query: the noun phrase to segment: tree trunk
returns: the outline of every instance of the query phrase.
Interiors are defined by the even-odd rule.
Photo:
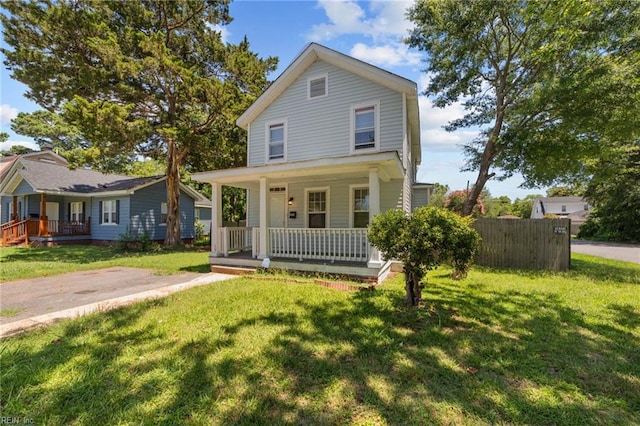
[[[500,135],[505,116],[505,101],[506,79],[506,74],[502,73],[496,90],[497,94],[496,99],[496,114],[494,126],[489,134],[487,142],[480,161],[479,171],[477,179],[471,190],[468,194],[462,208],[462,215],[465,216],[471,215],[474,207],[487,181],[495,175],[494,173],[488,173],[498,151],[498,139]]]
[[[167,218],[165,239],[164,244],[167,246],[175,246],[181,244],[180,231],[180,216],[179,211],[180,189],[180,157],[175,140],[172,136],[167,139],[167,181]]]
[[[411,307],[418,306],[421,302],[422,298],[421,295],[422,287],[420,281],[415,273],[409,269],[405,267],[404,269],[405,277],[405,291],[406,289],[405,304]]]

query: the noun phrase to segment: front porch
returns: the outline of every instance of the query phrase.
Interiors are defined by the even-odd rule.
[[[0,226],[1,238],[0,243],[4,246],[23,244],[27,244],[31,241],[37,241],[48,244],[61,240],[83,238],[91,234],[90,223],[90,217],[85,217],[84,210],[84,202],[74,203],[82,207],[82,212],[68,212],[69,220],[59,220],[60,210],[60,197],[55,197],[56,202],[48,202],[47,193],[40,193],[37,203],[30,199],[36,194],[26,194],[21,196],[13,195],[11,201],[8,221]],[[34,207],[38,208],[34,212]]]
[[[311,273],[341,275],[368,282],[380,282],[390,270],[390,263],[371,263],[371,256],[378,253],[369,245],[365,228],[267,228],[266,256],[260,256],[260,227],[221,227],[212,237],[212,246],[218,249],[210,253],[210,262],[212,270],[217,271],[231,272],[235,269],[239,270],[265,268],[302,271]]]
[[[378,250],[370,245],[367,236],[367,225],[379,212],[395,208],[406,208],[409,194],[406,190],[405,170],[396,151],[273,164],[200,173],[192,176],[195,180],[211,183],[212,192],[211,248],[210,261],[213,269],[223,266],[256,268],[265,267],[364,277],[368,280],[379,280],[388,267]],[[247,199],[246,227],[226,227],[223,222],[223,186],[246,189]]]

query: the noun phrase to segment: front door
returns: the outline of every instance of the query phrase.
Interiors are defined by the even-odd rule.
[[[280,194],[270,194],[270,216],[269,227],[274,228],[285,228],[285,217],[286,207],[285,200],[286,198],[284,193]]]

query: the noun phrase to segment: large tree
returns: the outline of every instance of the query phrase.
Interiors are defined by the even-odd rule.
[[[5,64],[14,78],[29,86],[26,96],[48,111],[61,112],[67,121],[79,129],[83,138],[105,158],[124,155],[164,156],[167,176],[167,226],[165,245],[179,244],[179,187],[181,166],[217,147],[215,133],[220,129],[227,129],[239,113],[264,90],[268,83],[266,74],[274,69],[277,61],[273,58],[262,59],[252,52],[246,39],[238,45],[225,44],[215,26],[230,23],[228,0],[125,1],[43,0],[36,2],[2,2],[6,14],[0,15],[5,30],[4,37],[9,49],[3,49],[6,58]]]
[[[637,26],[640,21],[640,2],[609,0],[588,1],[578,0],[479,0],[463,2],[456,0],[418,0],[408,13],[415,25],[407,43],[426,52],[427,72],[431,76],[425,94],[433,96],[436,107],[445,107],[461,100],[467,115],[449,123],[446,129],[452,131],[466,127],[480,128],[480,136],[464,148],[468,159],[466,170],[478,171],[477,179],[463,209],[464,214],[470,214],[488,179],[503,179],[517,172],[523,173],[526,186],[549,185],[554,182],[588,177],[591,173],[590,162],[615,140],[630,140],[640,127],[639,98],[640,89]]]
[[[580,229],[580,238],[594,238],[626,242],[640,243],[640,139],[632,142],[621,144],[608,152],[598,161],[595,173],[587,188],[585,196],[594,207],[588,222]]]

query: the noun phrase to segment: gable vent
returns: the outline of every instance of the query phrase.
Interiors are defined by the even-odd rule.
[[[326,77],[322,77],[310,80],[309,85],[309,97],[314,98],[324,96],[326,95]]]

